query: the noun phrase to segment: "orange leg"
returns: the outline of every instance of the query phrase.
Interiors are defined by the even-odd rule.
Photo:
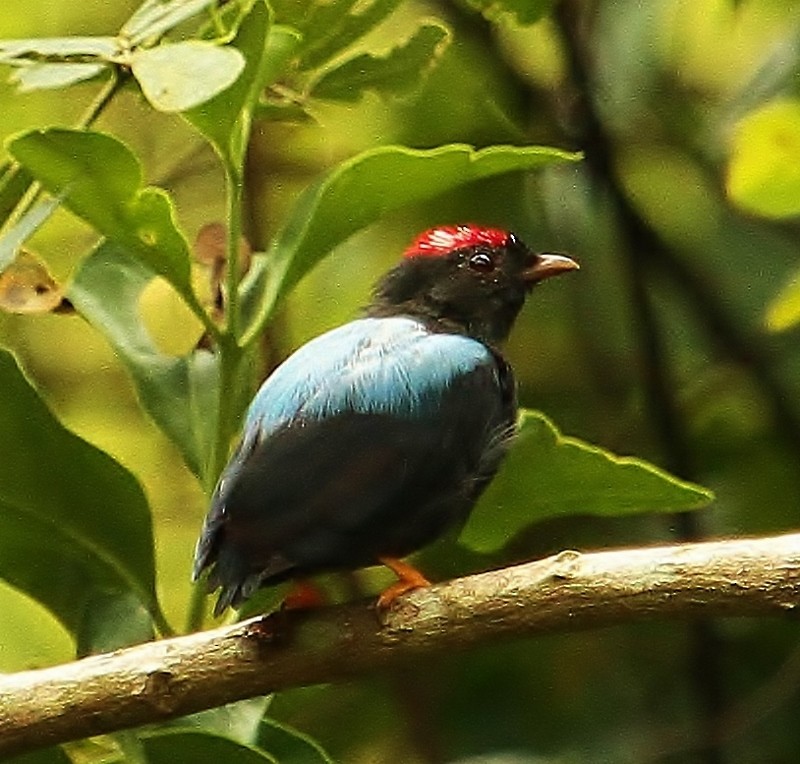
[[[282,609],[287,610],[292,610],[318,608],[326,604],[326,598],[323,592],[309,580],[300,579],[294,582],[290,590],[284,599],[282,605]]]
[[[431,584],[419,571],[409,564],[399,559],[390,557],[379,557],[379,562],[387,567],[400,579],[381,593],[377,602],[377,606],[381,611],[390,608],[396,598],[407,592],[419,588],[423,588]]]

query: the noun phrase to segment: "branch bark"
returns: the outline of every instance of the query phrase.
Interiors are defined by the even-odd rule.
[[[292,611],[199,633],[145,644],[55,667],[0,676],[0,755],[6,756],[80,738],[173,718],[242,699],[296,686],[338,681],[491,641],[559,631],[572,631],[649,618],[688,619],[711,616],[791,615],[800,607],[800,533],[780,536],[588,553],[566,551],[544,560],[475,575],[410,593],[379,621],[371,603],[362,602],[309,611]]]

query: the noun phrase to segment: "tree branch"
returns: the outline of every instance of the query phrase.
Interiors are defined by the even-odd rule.
[[[494,641],[536,634],[578,630],[651,618],[682,618],[792,614],[800,605],[800,533],[759,539],[747,539],[589,553],[566,551],[544,560],[471,576],[417,591],[401,599],[380,624],[370,603],[361,602],[311,611],[291,611],[191,635],[149,643],[63,665],[0,677],[0,755],[10,755],[80,738],[177,717],[222,704],[291,687],[340,680],[416,661],[426,656]]]

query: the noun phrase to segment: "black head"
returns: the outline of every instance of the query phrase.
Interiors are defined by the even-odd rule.
[[[576,262],[562,255],[534,253],[511,232],[468,224],[435,228],[422,233],[406,251],[402,262],[386,274],[377,286],[373,303],[368,311],[370,315],[413,315],[445,330],[458,331],[495,345],[505,340],[526,297],[535,284],[554,275],[579,268]]]

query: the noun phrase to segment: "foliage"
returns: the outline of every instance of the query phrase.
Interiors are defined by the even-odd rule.
[[[793,218],[800,214],[800,112],[800,101],[793,99],[775,99],[752,111],[737,124],[727,176],[728,193],[735,202],[748,211],[773,218]],[[800,274],[795,273],[768,308],[766,318],[767,326],[776,331],[790,328],[800,322]]]
[[[546,417],[538,412],[523,409],[520,416],[519,427],[514,446],[496,479],[487,490],[487,495],[473,514],[461,537],[461,542],[482,553],[497,549],[531,524],[531,520],[575,514],[614,516],[640,512],[644,506],[651,511],[674,512],[679,509],[692,509],[706,505],[713,498],[709,491],[674,478],[648,463],[629,457],[619,457],[574,438],[564,437]],[[538,470],[527,469],[530,464],[542,465]]]
[[[791,525],[800,437],[793,373],[800,361],[791,340],[800,316],[796,242],[787,240],[798,212],[797,36],[789,7],[779,23],[748,1],[710,25],[701,13],[714,3],[670,0],[659,13],[638,4],[499,0],[425,6],[386,0],[232,0],[145,0],[125,21],[104,5],[98,16],[116,34],[0,39],[0,61],[11,73],[5,162],[0,169],[0,312],[0,432],[10,447],[0,464],[0,578],[55,617],[80,655],[175,632],[169,620],[184,615],[188,631],[206,624],[203,590],[178,595],[205,506],[185,496],[211,492],[261,372],[300,340],[352,312],[360,292],[413,230],[430,223],[473,218],[514,227],[536,246],[567,248],[584,266],[572,286],[548,286],[534,297],[511,341],[522,403],[546,408],[573,439],[540,412],[525,408],[514,450],[459,539],[422,552],[422,567],[443,577],[574,546],[663,539],[675,525],[683,534],[753,532]],[[651,757],[671,738],[643,709],[681,724],[694,713],[675,669],[686,640],[674,625],[652,633],[600,635],[470,656],[396,681],[311,690],[249,701],[104,741],[104,760],[320,761],[365,759],[422,761],[490,753],[618,760]],[[788,637],[775,625],[761,636],[749,627],[726,636],[732,667],[742,655],[753,663],[731,679],[731,687],[749,687],[766,672],[763,643],[778,650]],[[777,760],[800,744],[778,712],[774,740],[753,742],[751,749]],[[218,254],[196,252],[187,234],[224,216],[224,245]],[[81,389],[110,390],[93,428],[71,412]],[[130,378],[139,408],[132,414],[114,361],[91,347],[102,336]],[[414,750],[401,737],[386,698],[408,713]],[[721,499],[701,522],[678,514],[707,505],[712,494],[692,481],[712,485]],[[113,456],[97,446],[110,421],[124,443]],[[582,102],[599,126],[584,114],[566,130],[559,109]],[[42,116],[15,120],[14,109],[39,103]],[[522,709],[538,704],[542,724],[531,730]],[[31,604],[9,594],[9,613],[30,613]],[[35,660],[23,650],[6,664],[16,670]],[[665,53],[664,28],[685,44]],[[632,453],[647,455],[681,475],[677,478]],[[60,748],[30,761],[64,761]],[[70,106],[97,94],[81,116]],[[623,708],[631,723],[612,718],[608,709]],[[587,153],[536,145],[538,138]],[[177,353],[162,335],[184,337]],[[709,346],[725,361],[712,366]]]
[[[2,540],[1,572],[4,578],[45,604],[73,634],[85,633],[99,603],[119,602],[118,622],[142,620],[137,600],[161,620],[156,598],[150,516],[143,492],[133,477],[109,456],[79,439],[59,424],[21,373],[12,354],[0,350],[0,375],[4,383],[0,417],[3,434],[15,444],[2,461],[1,536]],[[109,507],[124,508],[120,513],[108,512]],[[146,626],[138,634],[148,635]],[[54,581],[53,570],[60,571]],[[52,474],[53,465],[60,467]]]

